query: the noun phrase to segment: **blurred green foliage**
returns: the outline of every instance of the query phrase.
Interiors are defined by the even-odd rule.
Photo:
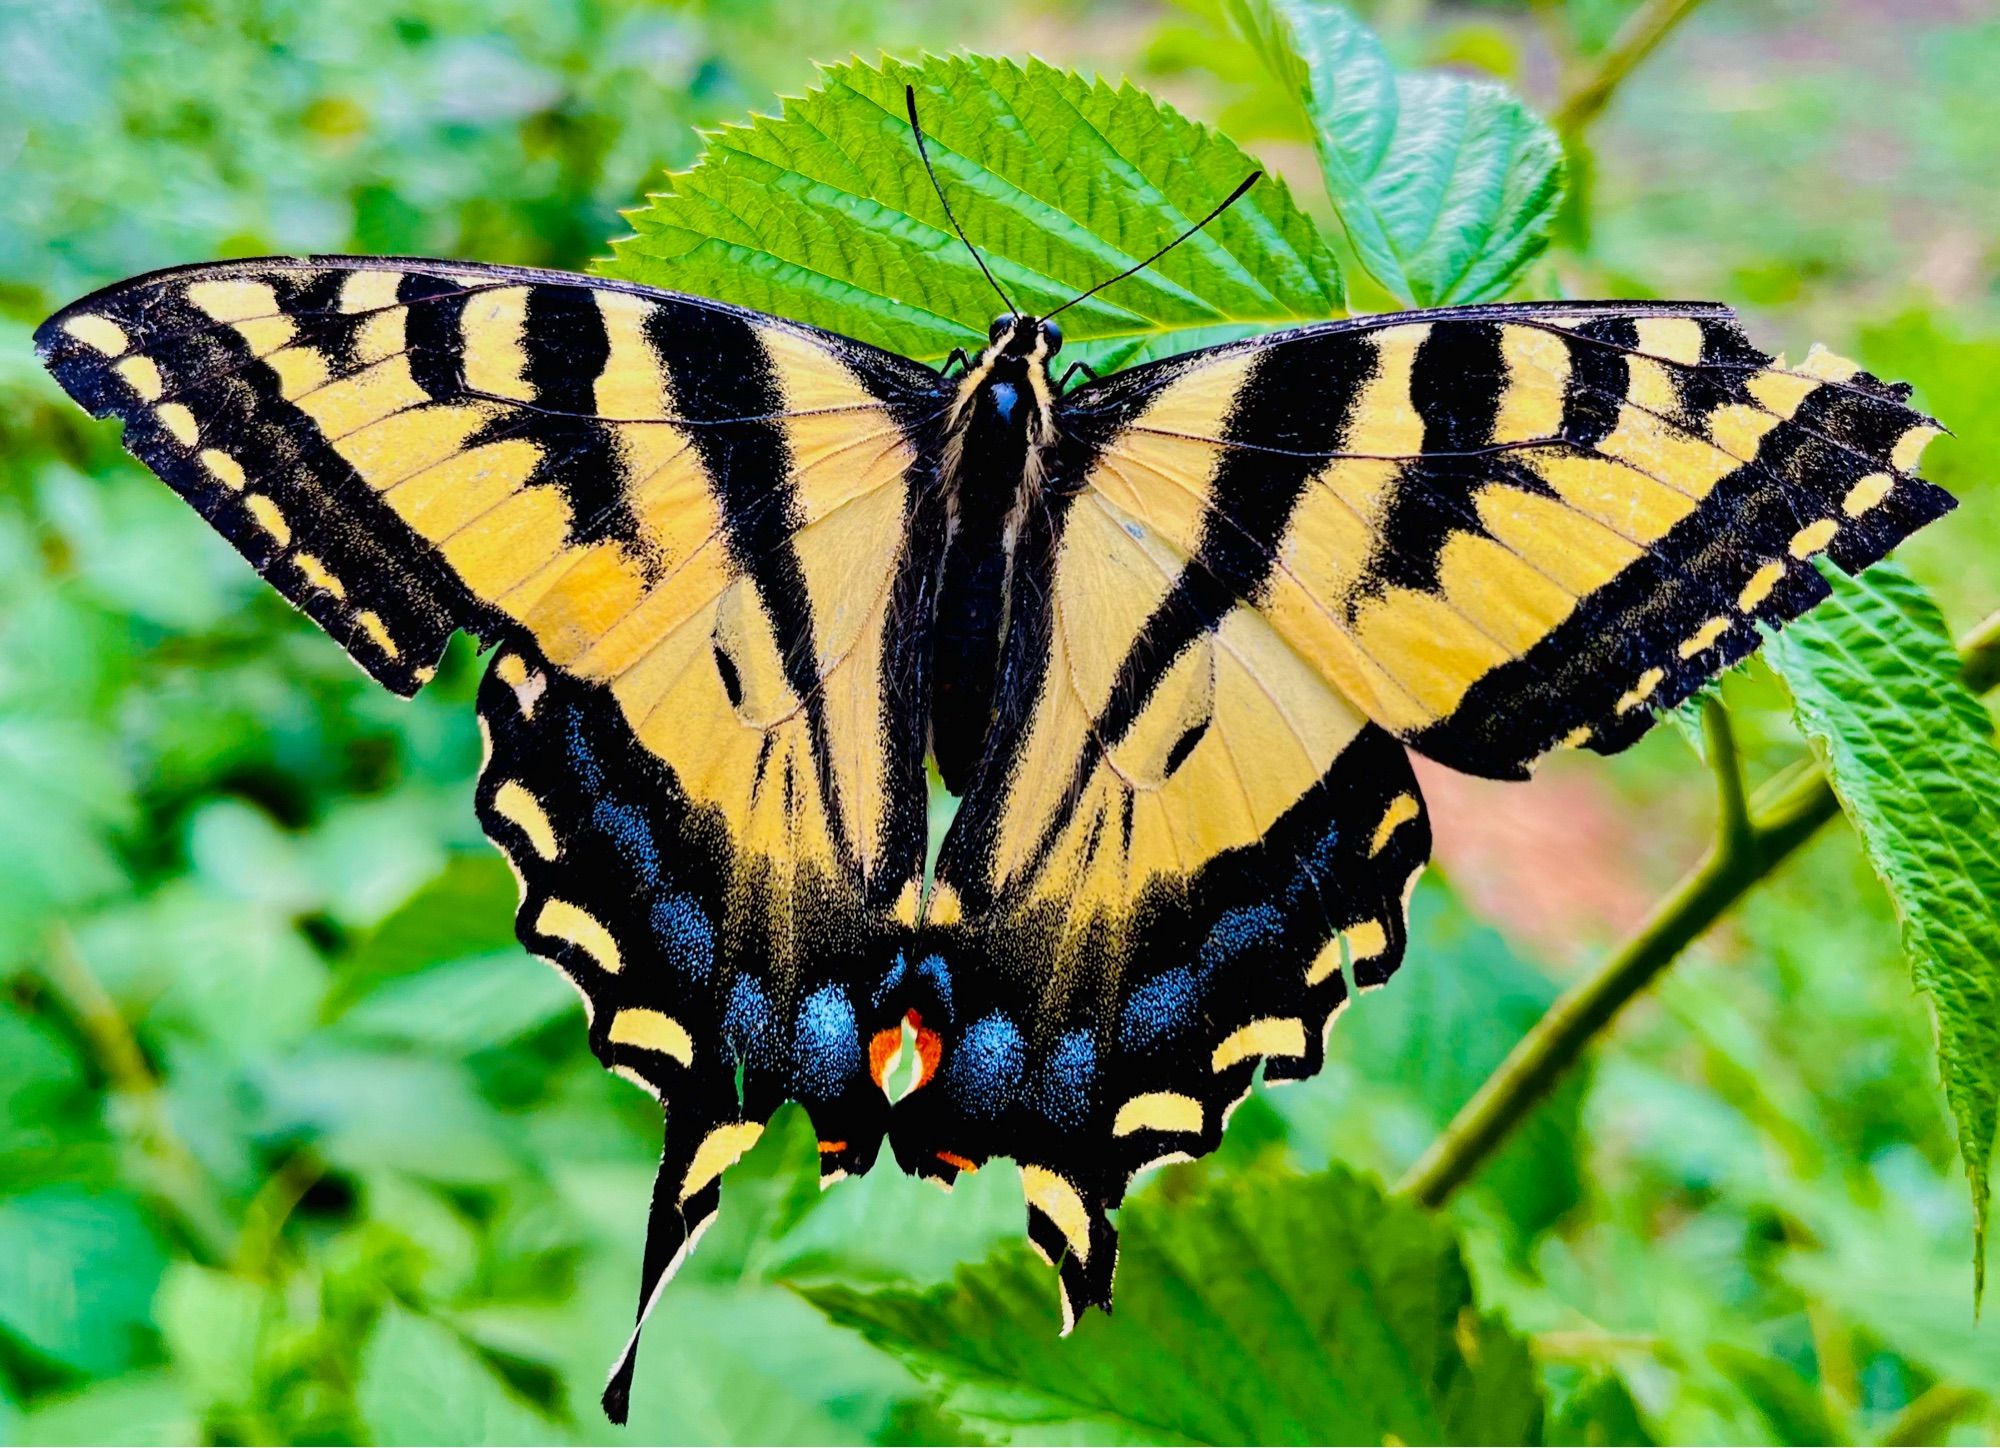
[[[0,8],[0,158],[0,1220],[0,1439],[15,1441],[614,1441],[592,1402],[625,1331],[659,1123],[654,1105],[589,1059],[572,995],[512,943],[513,883],[473,826],[470,651],[412,704],[377,691],[42,376],[26,346],[31,325],[73,294],[157,264],[283,250],[405,251],[581,267],[621,230],[615,213],[698,150],[696,131],[807,85],[811,58],[972,45],[1134,74],[1288,172],[1301,202],[1327,215],[1297,106],[1226,29],[1223,0],[992,8],[930,0],[698,3],[67,3]],[[1836,827],[1677,968],[1442,1218],[1397,1229],[1419,1257],[1448,1229],[1469,1263],[1479,1305],[1531,1348],[1548,1441],[1981,1441],[2000,1433],[2000,1327],[1972,1316],[1968,1212],[1922,1004],[1913,994],[1890,907],[1848,833]],[[1919,401],[1957,429],[1926,461],[1965,507],[1905,552],[1961,627],[1999,603],[2000,509],[1987,482],[2000,462],[2000,195],[1989,175],[2000,23],[1932,8],[1715,1],[1680,28],[1569,146],[1573,198],[1529,293],[1713,296],[1746,305],[1767,344],[1825,341],[1919,387]],[[827,1316],[881,1321],[991,1249],[1008,1273],[1022,1207],[1007,1172],[970,1177],[949,1200],[887,1170],[819,1196],[805,1121],[788,1112],[729,1179],[725,1211],[652,1320],[628,1441],[921,1441],[1076,1431],[966,1394]],[[1463,903],[1497,893],[1446,837],[1442,876],[1419,897],[1410,970],[1347,1015],[1321,1079],[1245,1103],[1215,1159],[1161,1174],[1132,1267],[1265,1182],[1330,1165],[1390,1176],[1412,1161],[1578,965],[1627,921],[1608,917],[1558,939],[1519,909],[1496,932]],[[1371,13],[1397,62],[1485,71],[1549,104],[1616,46],[1630,0],[1453,7],[1389,0]],[[1625,822],[1619,859],[1524,855],[1515,875],[1592,870],[1645,890],[1668,881],[1697,849],[1708,781],[1664,729],[1627,757],[1553,769],[1551,784]],[[1758,772],[1797,752],[1782,695],[1755,669],[1725,686]],[[1330,1270],[1339,1244],[1307,1232],[1260,1241],[1304,1281]],[[1548,809],[1544,785],[1476,802]],[[973,1321],[980,1351],[1027,1347]]]

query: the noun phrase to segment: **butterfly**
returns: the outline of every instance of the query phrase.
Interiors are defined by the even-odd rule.
[[[1405,954],[1407,898],[1430,853],[1430,827],[1408,749],[1470,774],[1516,779],[1554,748],[1614,751],[1828,592],[1814,559],[1858,571],[1954,503],[1912,471],[1935,427],[1893,386],[1820,349],[1793,367],[1758,350],[1719,304],[1565,302],[1461,306],[1310,324],[1074,382],[1057,321],[1006,305],[982,349],[936,369],[844,337],[722,302],[565,273],[443,261],[336,257],[237,261],[150,273],[74,302],[36,332],[39,355],[77,403],[123,422],[125,444],[382,685],[414,695],[460,629],[490,649],[476,703],[486,750],[475,807],[520,880],[519,938],[578,988],[598,1060],[660,1098],[665,1122],[633,1331],[603,1398],[622,1423],[646,1313],[718,1209],[721,1178],[788,1100],[813,1122],[823,1184],[871,1168],[886,1140],[903,1170],[945,1185],[1001,1156],[1019,1164],[1031,1242],[1057,1267],[1064,1324],[1112,1299],[1116,1208],[1139,1169],[1212,1151],[1252,1081],[1311,1077],[1350,992],[1384,984]],[[927,874],[927,760],[962,803]],[[908,1036],[914,1084],[890,1099]]]

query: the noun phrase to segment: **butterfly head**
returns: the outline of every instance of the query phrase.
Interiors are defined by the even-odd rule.
[[[1061,328],[1054,322],[1026,314],[1004,313],[995,318],[989,327],[989,343],[984,360],[997,361],[1003,358],[1018,358],[1027,363],[1046,363],[1060,351],[1063,340]]]

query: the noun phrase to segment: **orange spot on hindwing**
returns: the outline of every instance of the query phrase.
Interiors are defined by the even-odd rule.
[[[942,1040],[938,1033],[923,1026],[920,1013],[913,1008],[907,1012],[903,1023],[876,1032],[869,1042],[869,1068],[872,1077],[885,1094],[890,1094],[888,1076],[901,1053],[905,1024],[914,1034],[917,1073],[906,1090],[914,1091],[929,1082],[936,1070],[942,1054]]]
[[[916,1036],[915,1043],[919,1070],[911,1090],[920,1089],[932,1078],[940,1061],[942,1050],[942,1039],[936,1031],[925,1028],[918,1012],[912,1009],[907,1018]]]
[[[871,1038],[869,1048],[869,1064],[871,1076],[886,1095],[888,1089],[887,1075],[900,1052],[902,1037],[902,1027],[898,1026],[879,1031]]]

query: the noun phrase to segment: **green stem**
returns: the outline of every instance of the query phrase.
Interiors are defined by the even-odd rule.
[[[1955,1423],[1986,1408],[1986,1399],[1974,1390],[1941,1383],[1933,1386],[1905,1407],[1884,1429],[1879,1440],[1883,1445],[1919,1445],[1940,1442]]]
[[[1695,10],[1702,0],[1648,0],[1627,21],[1589,70],[1568,86],[1551,119],[1557,131],[1571,137],[1587,128],[1602,112],[1627,77]]]
[[[1755,845],[1754,826],[1749,813],[1743,768],[1729,713],[1719,697],[1712,694],[1702,702],[1703,724],[1709,764],[1716,780],[1718,798],[1717,853],[1730,857],[1749,856]]]
[[[2000,610],[1990,615],[1960,640],[1963,682],[1974,692],[1983,695],[2000,685]]]
[[[118,1006],[93,973],[68,929],[58,926],[48,941],[45,973],[102,1068],[114,1097],[125,1107],[123,1123],[151,1169],[155,1193],[179,1221],[190,1242],[210,1261],[225,1260],[232,1231],[201,1164],[174,1127],[164,1091]]]
[[[1838,813],[1838,802],[1823,771],[1807,760],[1775,777],[1745,807],[1733,733],[1719,704],[1703,710],[1724,810],[1716,844],[1599,969],[1562,994],[1398,1183],[1397,1191],[1430,1207],[1440,1206],[1477,1170],[1580,1057],[1586,1045],[1685,948]],[[2000,617],[1998,613],[1960,641],[1963,678],[1981,693],[2000,681]],[[1742,823],[1731,825],[1731,811],[1742,811]]]

